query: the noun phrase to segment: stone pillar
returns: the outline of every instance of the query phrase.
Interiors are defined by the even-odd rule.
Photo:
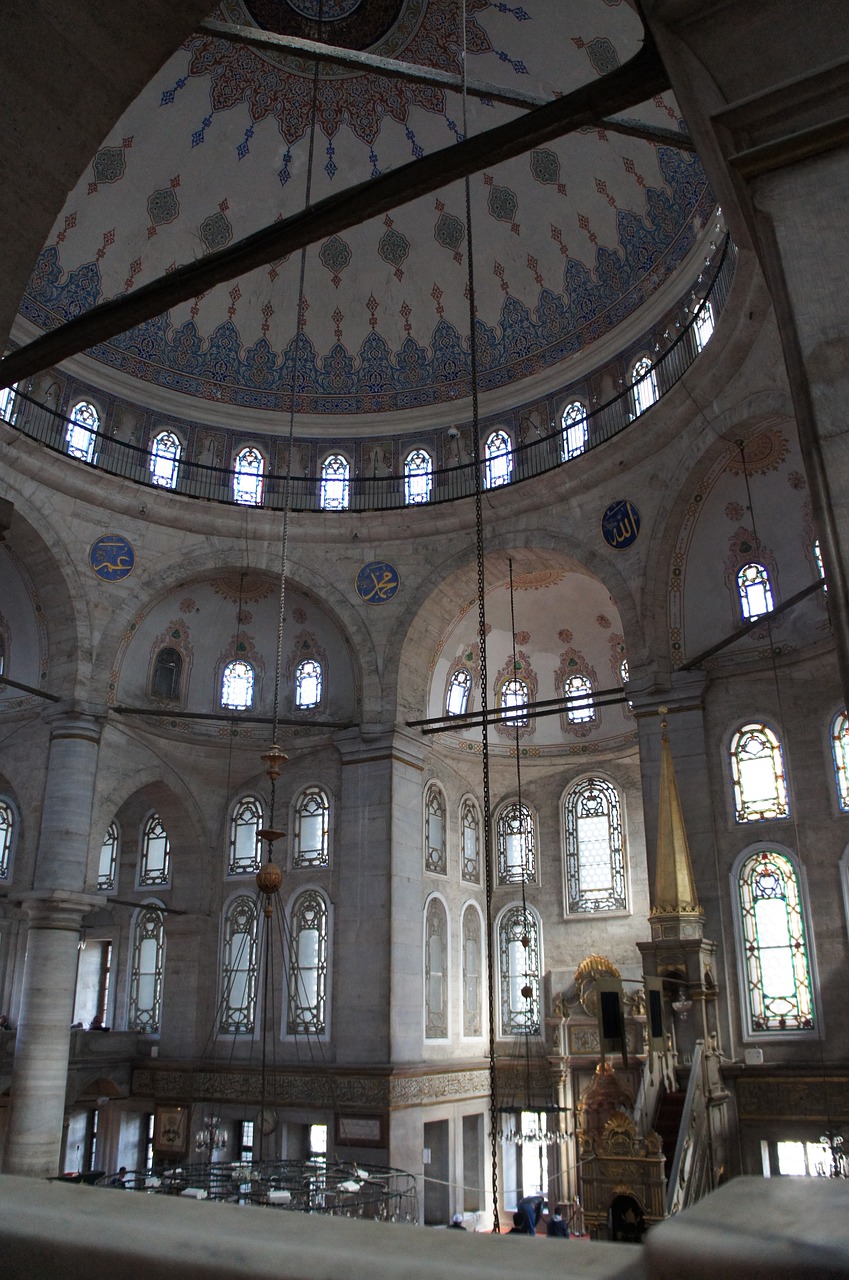
[[[83,915],[101,902],[85,894],[91,815],[97,766],[100,722],[90,715],[62,712],[53,719],[33,891],[19,898],[29,921],[4,1162],[4,1172],[45,1178],[57,1175],[63,1128],[70,1036],[77,972],[77,948]]]

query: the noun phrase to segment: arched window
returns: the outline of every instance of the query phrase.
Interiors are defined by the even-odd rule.
[[[326,997],[328,950],[328,910],[324,898],[314,889],[301,894],[293,904],[291,920],[291,947],[289,971],[289,1007],[287,1021],[287,1035],[309,1034],[320,1035],[326,1032]]]
[[[485,472],[484,487],[489,488],[497,487],[509,483],[512,475],[513,463],[512,447],[510,438],[504,431],[498,430],[491,433],[485,443]]]
[[[10,875],[15,828],[15,812],[10,804],[5,799],[0,799],[0,879],[4,880],[9,879]]]
[[[425,451],[420,449],[410,452],[404,462],[404,483],[405,503],[410,504],[416,504],[428,502],[431,497],[433,481],[433,466],[431,456]]]
[[[301,708],[311,708],[316,706],[321,702],[323,689],[323,676],[321,662],[311,658],[303,661],[298,665],[294,673],[295,705]]]
[[[501,1034],[507,1036],[527,1034],[539,1036],[541,1029],[540,1002],[540,933],[537,918],[529,908],[516,906],[505,911],[498,925],[500,984]]]
[[[616,789],[606,780],[591,777],[580,781],[567,795],[564,811],[567,913],[594,913],[605,911],[625,910],[627,906],[624,851],[620,801]]]
[[[261,865],[261,845],[259,833],[263,824],[263,811],[261,802],[255,795],[247,795],[238,800],[232,810],[230,822],[228,866],[227,871],[228,876],[232,876],[256,873]]]
[[[581,724],[592,723],[596,721],[596,711],[593,701],[593,684],[587,676],[580,674],[575,674],[564,681],[564,697],[574,700],[568,703],[566,715],[569,722],[575,724]]]
[[[535,837],[534,821],[530,810],[524,804],[512,803],[502,810],[497,823],[498,877],[500,884],[533,882],[536,878]]]
[[[644,357],[633,366],[631,373],[631,392],[633,403],[633,417],[638,416],[644,412],[658,400],[658,387],[654,369],[648,357]]]
[[[476,804],[468,797],[463,803],[461,811],[461,843],[462,879],[474,883],[480,883],[480,817]]]
[[[350,467],[346,458],[338,453],[325,458],[321,468],[320,501],[321,508],[327,510],[343,510],[349,508],[350,492]]]
[[[75,405],[70,414],[65,437],[68,455],[90,463],[95,461],[97,439],[100,423],[99,415],[94,405],[84,400]]]
[[[238,504],[260,506],[263,502],[265,458],[255,447],[247,446],[236,455],[233,474],[233,486],[234,502]]]
[[[827,594],[827,588],[824,564],[822,556],[820,540],[818,538],[813,541],[812,547],[815,563],[820,577],[823,581],[824,585],[823,590]]]
[[[782,747],[776,735],[763,724],[751,723],[744,726],[733,736],[730,747],[730,760],[734,793],[736,822],[746,822],[788,817],[789,811]]]
[[[737,877],[745,961],[744,980],[748,998],[750,1032],[780,1033],[813,1030],[814,1012],[810,959],[798,877],[792,859],[785,854],[771,849],[756,852],[743,861]]]
[[[179,438],[172,431],[162,431],[155,436],[152,442],[150,453],[150,464],[151,480],[154,485],[173,489],[176,485],[182,448]]]
[[[842,811],[849,811],[849,719],[845,710],[834,717],[831,728],[831,739],[832,751],[839,806]]]
[[[17,383],[11,386],[0,390],[0,417],[13,424],[15,416],[15,412],[14,408],[17,389]]]
[[[175,648],[169,646],[162,649],[158,652],[154,661],[151,690],[152,696],[173,701],[179,700],[181,691],[181,681],[183,662],[182,654]]]
[[[154,812],[147,819],[142,830],[141,848],[139,867],[139,886],[168,885],[170,878],[170,846],[167,834],[158,815]]]
[[[162,909],[154,905],[146,905],[139,910],[134,923],[131,962],[128,1029],[147,1034],[157,1034],[160,1030],[164,953],[164,930]]]
[[[462,972],[463,994],[463,1035],[467,1037],[476,1037],[482,1034],[482,941],[481,918],[478,910],[470,903],[464,911],[462,921]]]
[[[692,330],[697,351],[701,352],[713,333],[715,325],[713,311],[710,301],[704,300],[696,313]]]
[[[468,668],[462,667],[453,673],[449,682],[446,698],[446,712],[448,716],[464,715],[467,709],[472,686],[472,673]]]
[[[119,833],[117,824],[113,822],[108,828],[101,848],[98,871],[97,890],[114,890],[116,882],[118,851],[119,847]]]
[[[321,788],[314,786],[303,791],[294,806],[293,867],[329,867],[329,799]]]
[[[6,663],[6,646],[4,637],[0,633],[0,676],[4,675]]]
[[[447,874],[447,864],[445,830],[445,804],[440,789],[432,783],[425,792],[425,871],[443,875]]]
[[[528,685],[519,677],[503,681],[498,692],[498,704],[505,712],[502,716],[502,720],[512,725],[523,727],[528,726],[529,720],[527,709],[529,698]],[[516,708],[507,714],[505,710],[509,708]]]
[[[764,565],[752,562],[743,566],[738,570],[736,578],[742,613],[743,621],[753,621],[772,611],[774,607],[772,590],[768,571]]]
[[[629,666],[627,657],[623,657],[619,666],[619,672],[622,683],[626,685],[629,681]]]
[[[425,981],[425,1039],[446,1039],[448,1035],[448,925],[445,907],[438,898],[432,898],[427,905],[425,921],[425,954],[424,959]]]
[[[253,667],[244,660],[237,660],[227,664],[222,672],[221,706],[233,710],[246,710],[253,706],[255,676]]]
[[[252,897],[242,896],[233,900],[227,910],[223,923],[221,1016],[218,1029],[225,1034],[252,1034],[255,1028],[257,981],[257,907]]]
[[[563,412],[561,430],[562,455],[564,460],[571,459],[586,450],[588,439],[588,428],[586,408],[579,400],[568,405]]]

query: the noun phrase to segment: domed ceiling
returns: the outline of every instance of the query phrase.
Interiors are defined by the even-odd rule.
[[[277,50],[250,47],[200,32],[173,56],[122,118],[72,192],[32,275],[20,314],[42,331],[304,208],[311,157],[311,203],[463,138],[460,95],[414,82],[323,64],[314,90],[313,66]],[[685,152],[593,127],[471,177],[476,302],[480,326],[480,386],[484,395],[550,371],[553,386],[571,376],[558,367],[633,314],[669,277],[695,243],[714,202],[698,160]],[[469,395],[467,227],[463,183],[456,183],[307,249],[296,409],[308,415],[373,415],[448,405]],[[212,291],[92,350],[86,376],[150,404],[156,387],[187,397],[186,416],[220,420],[227,406],[257,411],[256,424],[279,430],[274,412],[288,409],[293,378],[300,253]],[[642,44],[641,20],[625,0],[523,0],[522,4],[466,0],[469,77],[548,98],[567,92],[627,61]],[[457,0],[223,0],[212,17],[460,73],[462,39]],[[515,107],[469,97],[469,133],[478,133],[522,113]],[[650,124],[679,128],[676,105],[669,94],[629,113]],[[310,129],[314,91],[317,127]]]

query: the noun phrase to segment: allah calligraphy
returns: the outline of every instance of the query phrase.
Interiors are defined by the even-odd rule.
[[[639,534],[641,521],[638,509],[629,500],[618,500],[610,505],[605,511],[601,519],[601,531],[606,544],[615,549],[624,549],[633,545]]]
[[[129,541],[121,535],[111,534],[100,537],[92,544],[89,554],[89,565],[100,580],[108,582],[120,581],[132,573],[135,562],[135,553]]]
[[[392,599],[398,592],[400,585],[400,579],[397,569],[387,562],[371,562],[364,565],[357,574],[356,583],[357,594],[367,604],[383,604]]]

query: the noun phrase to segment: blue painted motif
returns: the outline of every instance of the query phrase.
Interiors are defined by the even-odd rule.
[[[119,534],[102,535],[90,547],[89,558],[90,566],[99,579],[108,582],[118,582],[129,576],[133,571],[135,560],[134,550],[128,540]]]
[[[369,562],[360,569],[356,579],[356,588],[358,596],[365,602],[371,604],[383,604],[392,599],[398,592],[400,585],[400,579],[397,569],[388,562]]]
[[[605,511],[601,519],[601,531],[606,544],[615,549],[624,549],[633,545],[639,534],[641,521],[638,509],[628,500],[618,500],[610,505]]]

